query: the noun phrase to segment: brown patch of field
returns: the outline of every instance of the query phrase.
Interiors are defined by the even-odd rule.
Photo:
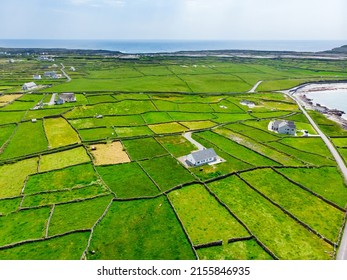
[[[119,142],[115,142],[108,144],[100,144],[94,145],[92,146],[96,149],[91,151],[91,152],[93,156],[95,165],[99,165],[116,164],[129,162],[131,161],[127,154],[123,149],[121,142],[117,141]]]
[[[0,103],[9,103],[17,99],[23,95],[24,94],[13,94],[9,95],[6,95],[0,96]]]

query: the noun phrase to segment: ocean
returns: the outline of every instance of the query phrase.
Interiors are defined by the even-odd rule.
[[[346,83],[346,87],[342,89],[320,91],[318,91],[307,93],[306,94],[307,97],[314,100],[313,101],[314,103],[318,103],[331,109],[337,109],[343,111],[347,113],[347,85]],[[344,119],[347,119],[347,114],[345,114],[343,116]]]
[[[271,51],[286,51],[309,52],[314,52],[330,50],[347,44],[347,41],[274,41],[267,40],[259,41],[232,40],[228,41],[215,41],[167,40],[54,40],[32,39],[0,39],[0,47],[11,48],[56,48],[79,49],[104,50],[119,51],[125,53],[154,53],[165,52],[188,51],[213,50],[248,50]]]

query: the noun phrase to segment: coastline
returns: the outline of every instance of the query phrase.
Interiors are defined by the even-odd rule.
[[[296,95],[300,101],[307,109],[319,112],[329,119],[340,125],[343,129],[347,130],[347,117],[346,112],[338,108],[331,108],[319,103],[315,102],[313,98],[307,97],[307,94],[315,93],[316,92],[328,94],[333,91],[345,91],[347,94],[347,82],[340,83],[332,82],[334,83],[325,82],[323,83],[311,83],[294,88],[289,91],[292,94]]]

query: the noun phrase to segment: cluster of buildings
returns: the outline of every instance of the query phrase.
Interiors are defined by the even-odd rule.
[[[57,74],[57,72],[55,71],[48,71],[44,73],[44,77],[48,78],[57,79],[58,79],[62,78],[62,74]],[[34,75],[33,74],[33,79],[36,80],[41,80],[42,78],[42,76],[38,74]]]

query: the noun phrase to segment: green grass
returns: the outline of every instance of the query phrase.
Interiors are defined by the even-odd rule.
[[[142,115],[143,118],[147,124],[152,124],[163,123],[172,122],[173,120],[169,114],[165,112],[150,112]]]
[[[53,214],[50,222],[48,234],[52,236],[76,230],[91,229],[99,218],[100,218],[113,198],[110,196],[104,196],[104,197],[78,202],[59,205],[55,206]]]
[[[103,94],[101,95],[87,95],[87,99],[89,103],[90,104],[94,104],[106,102],[116,102],[116,100],[112,95],[108,94]]]
[[[250,240],[235,242],[221,246],[210,247],[197,250],[198,255],[200,260],[272,260],[273,258],[253,239]]]
[[[7,199],[0,200],[0,215],[6,215],[17,210],[19,208],[20,204],[20,203],[22,199],[21,197],[17,197],[19,198]]]
[[[313,153],[329,158],[333,159],[333,158],[330,152],[321,138],[311,137],[307,137],[309,138],[285,138],[279,141],[282,143],[302,151]]]
[[[37,121],[37,123],[26,122],[19,125],[17,130],[13,137],[4,150],[0,157],[1,160],[19,157],[44,151],[48,149],[48,143],[43,128],[42,121]]]
[[[11,244],[22,241],[41,238],[44,237],[46,227],[46,223],[50,214],[50,208],[46,207],[42,208],[22,211],[4,216],[0,217],[0,246]]]
[[[302,162],[295,159],[290,156],[277,151],[256,141],[256,139],[252,139],[241,134],[239,134],[228,129],[220,128],[213,131],[223,136],[236,142],[241,145],[246,147],[277,162],[281,165],[298,166],[303,165]]]
[[[230,124],[225,127],[233,131],[246,136],[250,138],[254,139],[259,142],[264,142],[275,141],[279,139],[280,138],[270,133],[254,128],[253,127],[241,124]]]
[[[245,110],[242,109],[241,106],[235,105],[234,103],[227,101],[224,100],[216,104],[211,104],[210,106],[213,108],[214,112],[225,113],[236,113],[238,114],[245,113]]]
[[[84,232],[82,233],[75,233],[60,237],[42,241],[31,243],[25,244],[8,249],[0,250],[0,259],[3,260],[80,260],[80,259],[88,241],[90,233],[88,232]]]
[[[218,134],[212,132],[206,131],[208,132],[198,133],[197,135],[202,138],[213,143],[214,144],[224,151],[252,165],[257,166],[271,166],[278,165],[277,163],[241,145],[234,141],[232,141]]]
[[[165,197],[160,197],[155,199],[120,202],[114,202],[109,211],[99,225],[95,228],[92,241],[89,250],[88,259],[119,260],[165,260],[182,259],[180,260],[194,259],[194,255],[189,243],[173,211]],[[94,250],[96,254],[89,254]]]
[[[81,143],[78,135],[65,119],[61,118],[50,118],[44,120],[44,126],[46,134],[50,147],[51,148],[55,148],[69,145],[77,143]]]
[[[279,169],[277,170],[292,180],[300,184],[325,198],[330,201],[341,207],[346,208],[347,206],[347,188],[345,184],[342,176],[335,167],[326,167],[322,168],[301,168],[297,169],[291,168]]]
[[[111,128],[95,128],[93,129],[87,129],[79,130],[78,133],[79,133],[82,140],[85,141],[91,141],[108,139],[112,139],[116,138],[115,130]]]
[[[250,188],[235,175],[221,181],[215,182],[209,185],[212,190],[231,210],[235,214],[245,223],[256,237],[264,244],[277,256],[281,259],[300,259],[313,260],[332,259],[333,248],[324,241],[300,225],[279,209]]]
[[[152,111],[157,111],[156,109],[150,101],[145,101],[126,100],[115,103],[109,103],[93,105],[85,106],[80,106],[75,108],[71,111],[65,114],[65,117],[69,118],[94,117],[99,114],[104,115],[130,115],[139,114]]]
[[[246,237],[250,235],[243,226],[221,205],[218,202],[202,185],[193,185],[179,190],[174,191],[169,194],[169,197],[194,245],[203,244],[215,241],[222,240],[226,243],[229,238]]]
[[[91,164],[83,164],[79,165],[70,167],[60,170],[53,171],[45,173],[33,175],[30,176],[26,184],[24,191],[25,194],[31,194],[39,192],[57,190],[72,188],[78,186],[84,186],[97,181],[97,176],[96,178],[95,172]]]
[[[61,152],[45,155],[42,156],[40,162],[40,172],[51,171],[49,170],[60,169],[66,167],[83,163],[90,162],[90,158],[87,154],[86,150],[82,147],[72,149]]]
[[[337,164],[334,161],[323,156],[302,151],[283,144],[279,142],[273,142],[266,144],[281,152],[291,155],[297,159],[305,163],[305,164],[318,166],[325,165],[333,165]]]
[[[148,172],[151,177],[159,186],[162,191],[165,191],[184,183],[190,182],[195,180],[193,176],[182,166],[176,160],[169,156],[157,158],[141,162],[141,164],[146,171]]]
[[[24,186],[24,183],[28,175],[36,173],[37,171],[38,158],[34,158],[25,160],[11,164],[5,165],[0,166],[0,198],[3,198],[19,196]]]
[[[329,136],[347,136],[347,131],[340,126],[340,125],[333,121],[328,119],[322,114],[318,112],[312,111],[307,112],[310,114],[310,115],[319,126],[319,127],[322,131],[324,133]]]
[[[10,137],[14,131],[14,130],[16,127],[16,125],[8,125],[0,127],[0,149]]]
[[[57,108],[53,109],[47,109],[33,110],[29,110],[25,116],[24,120],[39,119],[40,119],[44,117],[59,116],[69,110],[69,108]]]
[[[273,201],[281,206],[300,220],[327,238],[335,243],[338,239],[339,230],[342,228],[344,219],[344,213],[340,211],[306,191],[288,181],[271,169],[263,169],[240,174],[247,182]]]
[[[98,184],[94,184],[87,187],[80,188],[76,188],[68,190],[56,192],[50,192],[38,194],[26,195],[23,200],[22,207],[32,207],[46,205],[50,205],[59,203],[63,203],[80,200],[86,199],[110,193],[106,188]]]
[[[160,124],[153,125],[149,125],[149,128],[156,134],[166,134],[183,132],[189,129],[187,129],[187,128],[178,123],[174,122],[170,123]]]
[[[13,123],[17,123],[24,117],[25,113],[24,111],[16,112],[1,112],[0,110],[0,125]]]
[[[164,147],[175,157],[180,157],[189,154],[191,151],[196,150],[196,147],[192,144],[185,138],[179,135],[173,135],[175,136],[170,136],[158,137],[156,138],[161,144]]]
[[[139,126],[135,127],[116,127],[115,129],[117,136],[122,138],[125,137],[147,136],[153,135],[153,132],[146,126]]]
[[[347,146],[347,138],[331,138],[332,141],[336,147],[341,148],[346,148]]]
[[[196,122],[180,122],[180,124],[186,127],[188,127],[189,130],[196,130],[210,128],[216,126],[216,123],[215,123],[211,121],[200,121]]]
[[[103,166],[97,167],[97,171],[101,176],[103,180],[112,191],[116,194],[117,198],[129,198],[149,196],[153,196],[159,193],[158,189],[143,171],[137,163],[133,162],[133,163],[120,164],[116,165]]]
[[[208,148],[214,148],[214,149],[218,156],[219,156],[226,161],[224,162],[212,165],[205,165],[198,167],[194,167],[190,170],[198,177],[202,180],[206,180],[214,178],[234,172],[247,169],[252,168],[252,166],[240,160],[229,155],[223,151],[217,146],[196,135],[192,137],[205,147]]]
[[[200,113],[192,112],[194,113],[182,112],[170,112],[168,113],[172,118],[173,120],[178,121],[201,121],[213,119],[215,118],[214,114],[210,113]]]
[[[212,120],[218,123],[224,123],[235,122],[252,119],[254,118],[251,115],[247,114],[238,114],[220,113],[214,113],[215,118]]]
[[[143,139],[128,140],[122,141],[123,144],[128,154],[133,161],[137,160],[154,158],[153,157],[167,154],[166,150],[153,138],[141,138]]]

